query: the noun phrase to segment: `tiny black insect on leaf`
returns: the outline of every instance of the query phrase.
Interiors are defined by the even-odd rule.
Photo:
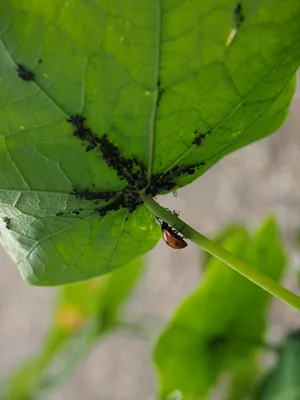
[[[201,146],[202,143],[206,136],[205,134],[200,134],[194,139],[195,140],[191,143],[197,146]]]
[[[165,92],[165,90],[159,90],[158,93],[156,105],[158,108],[161,101],[162,97]]]
[[[210,130],[204,133],[201,133],[197,130],[195,130],[194,133],[196,136],[192,143],[192,144],[197,146],[201,146],[201,145],[203,141],[211,132]]]
[[[4,222],[7,229],[10,230],[11,228],[11,219],[8,217],[4,217],[3,219],[3,223]]]
[[[165,90],[161,88],[161,82],[159,79],[157,82],[157,89],[158,93],[157,98],[156,105],[158,108],[162,97],[165,92]]]
[[[35,76],[34,72],[33,72],[28,69],[23,65],[21,64],[17,64],[17,71],[18,75],[22,80],[27,81],[33,81],[35,80]]]
[[[245,20],[245,17],[243,13],[243,10],[242,3],[243,2],[239,1],[235,9],[234,10],[234,17],[236,26],[238,29]]]

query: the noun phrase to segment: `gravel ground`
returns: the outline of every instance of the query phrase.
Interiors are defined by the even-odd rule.
[[[206,235],[210,236],[224,224],[235,221],[243,221],[251,227],[257,226],[261,220],[271,213],[277,215],[286,242],[291,252],[291,272],[300,267],[300,255],[293,246],[293,234],[300,225],[300,196],[299,183],[300,161],[300,137],[299,133],[300,119],[300,86],[292,105],[290,115],[285,125],[276,135],[249,146],[225,158],[194,183],[182,189],[177,198],[169,195],[162,198],[161,202],[170,208],[178,209],[184,219]],[[69,381],[49,396],[49,400],[81,400],[85,398],[89,400],[142,400],[152,399],[155,388],[155,379],[150,356],[148,340],[130,336],[128,333],[119,333],[109,337],[98,345],[81,366],[77,368]],[[48,324],[54,293],[52,289],[31,287],[22,282],[14,264],[0,248],[1,271],[0,288],[0,376],[3,381],[15,366],[38,349]],[[136,315],[153,316],[164,321],[168,318],[180,300],[196,287],[199,277],[199,251],[196,246],[189,245],[186,250],[178,252],[171,250],[162,242],[149,254],[149,266],[144,278],[127,306],[126,312]],[[300,325],[299,314],[275,300],[272,311],[270,336],[275,340],[280,339],[286,330]],[[287,279],[287,286],[296,290],[295,278],[291,277]]]

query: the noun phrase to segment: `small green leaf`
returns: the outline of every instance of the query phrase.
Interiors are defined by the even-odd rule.
[[[58,290],[58,300],[53,313],[53,321],[47,334],[45,342],[39,354],[28,361],[13,374],[7,384],[6,390],[0,398],[2,400],[19,400],[40,398],[41,394],[58,386],[67,379],[76,365],[84,358],[99,339],[116,325],[120,308],[132,291],[144,267],[144,260],[140,258],[133,261],[125,267],[103,277],[97,278],[83,282],[64,286]]]
[[[300,398],[300,331],[296,331],[288,335],[284,342],[280,351],[278,364],[265,380],[261,386],[259,392],[255,398],[255,400],[299,400]]]
[[[270,299],[270,295],[216,259],[211,258],[208,262],[203,281],[198,289],[184,300],[159,338],[154,353],[160,384],[160,398],[166,400],[169,394],[177,390],[181,392],[184,397],[192,400],[206,399],[208,392],[220,376],[220,372],[226,372],[229,376],[229,384],[235,381],[241,384],[241,380],[253,377],[256,366],[257,347],[261,344],[266,323],[267,309]],[[286,263],[285,257],[275,220],[271,217],[262,226],[252,240],[245,229],[241,227],[229,233],[222,243],[225,248],[275,280],[279,279]],[[244,381],[246,389],[250,382]],[[250,374],[245,374],[246,365]]]
[[[38,285],[56,285],[79,281],[110,272],[150,250],[158,241],[160,232],[149,212],[140,204],[146,187],[153,196],[190,183],[227,154],[242,146],[269,134],[279,127],[286,115],[294,90],[294,75],[300,63],[300,2],[290,0],[254,0],[249,1],[227,0],[217,1],[207,0],[144,0],[142,7],[140,0],[52,1],[43,6],[34,0],[8,0],[0,2],[0,190],[1,218],[9,218],[9,230],[5,221],[0,225],[1,243],[19,267],[22,277],[30,283]],[[78,113],[86,118],[83,132],[98,141],[106,134],[110,142],[118,148],[130,171],[128,175],[137,174],[130,184],[110,166],[98,143],[83,143],[67,120]],[[112,192],[108,202],[77,199],[71,194],[75,186],[77,190]],[[116,209],[99,218],[104,209],[109,206]],[[140,166],[140,172],[129,166],[128,160]]]

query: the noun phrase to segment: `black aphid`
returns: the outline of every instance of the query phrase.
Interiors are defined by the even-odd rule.
[[[4,224],[5,222],[6,229],[10,230],[11,228],[11,219],[8,217],[4,217],[3,220]]]
[[[22,80],[27,81],[33,81],[35,80],[35,76],[34,72],[33,72],[28,69],[23,65],[21,64],[17,64],[17,71],[18,75]]]
[[[245,17],[243,11],[242,3],[243,2],[239,1],[235,9],[234,10],[234,17],[235,23],[237,28],[239,28],[244,21],[245,21]]]
[[[191,143],[197,146],[201,146],[202,143],[205,138],[205,134],[200,134],[194,139],[195,140]]]
[[[161,88],[161,84],[160,80],[158,80],[157,85],[157,89],[158,93],[157,98],[156,105],[158,108],[162,97],[165,92],[165,90]]]
[[[192,143],[192,144],[197,146],[201,146],[201,145],[203,141],[211,132],[210,130],[204,133],[199,133],[198,130],[195,130],[194,133],[196,136]]]

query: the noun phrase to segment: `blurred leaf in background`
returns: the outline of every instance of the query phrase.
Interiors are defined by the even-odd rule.
[[[300,249],[300,227],[298,227],[295,231],[294,238],[294,242],[297,248]]]
[[[66,285],[58,289],[58,299],[54,310],[52,323],[48,331],[45,342],[38,355],[29,360],[10,377],[0,397],[1,400],[35,400],[40,398],[42,393],[53,389],[67,379],[76,365],[85,357],[98,339],[118,325],[118,313],[122,305],[134,288],[144,268],[144,259],[140,258],[133,261],[125,267],[105,276],[74,284]]]
[[[159,382],[160,399],[166,400],[174,392],[180,392],[184,400],[207,400],[209,392],[221,377],[225,377],[227,382],[228,400],[240,400],[252,390],[252,385],[258,369],[257,361],[258,349],[262,343],[268,315],[267,311],[271,300],[270,295],[237,273],[217,259],[210,258],[207,263],[203,280],[199,288],[185,299],[179,307],[158,339],[154,352],[154,356]],[[221,244],[228,250],[255,268],[259,269],[277,282],[281,277],[286,264],[286,258],[275,218],[268,218],[252,238],[243,226],[228,231],[227,237],[223,236]]]
[[[300,331],[298,330],[289,334],[284,341],[280,350],[278,364],[263,382],[258,392],[257,396],[255,396],[255,400],[300,400]]]

